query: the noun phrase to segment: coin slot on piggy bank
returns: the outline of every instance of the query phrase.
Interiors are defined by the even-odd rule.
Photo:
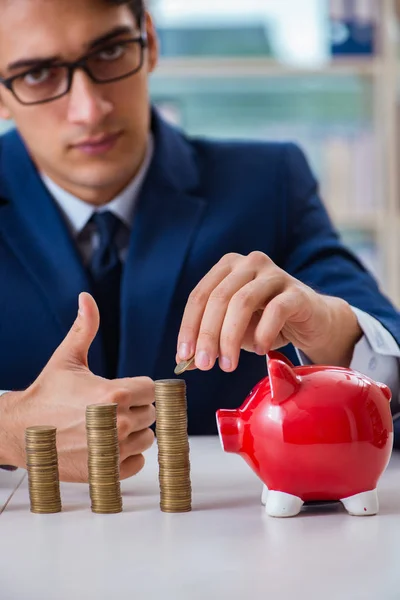
[[[379,509],[377,485],[390,460],[393,446],[393,424],[390,408],[391,392],[387,386],[350,369],[320,365],[295,367],[282,353],[272,352],[267,355],[268,375],[255,386],[240,408],[232,410],[220,409],[216,414],[219,436],[224,452],[239,453],[264,484],[262,499],[268,515],[278,517],[296,516],[301,510],[304,503],[333,502],[340,501],[350,515],[375,515]]]

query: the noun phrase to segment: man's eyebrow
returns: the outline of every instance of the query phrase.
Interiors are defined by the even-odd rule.
[[[88,47],[89,50],[94,49],[99,46],[110,40],[111,40],[115,37],[126,34],[130,34],[132,36],[135,32],[133,28],[128,26],[117,26],[112,30],[105,34],[89,42]]]
[[[61,60],[61,56],[53,56],[51,57],[38,57],[27,59],[22,59],[15,62],[11,63],[7,66],[7,70],[11,71],[23,68],[38,67],[42,65],[53,63]]]
[[[7,66],[7,70],[11,71],[23,68],[38,67],[45,64],[50,64],[56,62],[62,62],[62,57],[58,56],[42,57],[37,57],[26,59],[22,59],[11,63]],[[107,33],[91,41],[87,44],[87,48],[91,50],[111,40],[116,37],[126,34],[134,35],[134,29],[128,26],[118,26]]]

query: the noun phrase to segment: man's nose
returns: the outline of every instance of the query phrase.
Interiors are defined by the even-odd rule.
[[[102,96],[102,86],[92,82],[87,74],[81,71],[75,71],[73,81],[69,95],[68,116],[68,121],[77,124],[95,125],[99,123],[108,115],[113,111],[113,104]]]

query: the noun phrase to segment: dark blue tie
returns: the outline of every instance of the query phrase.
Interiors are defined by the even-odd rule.
[[[94,224],[99,236],[99,245],[92,257],[89,267],[92,278],[93,292],[100,311],[100,328],[102,335],[107,366],[107,377],[111,379],[116,378],[118,366],[120,319],[120,292],[122,265],[119,255],[118,248],[115,242],[115,237],[122,222],[110,212],[94,213],[91,220]]]

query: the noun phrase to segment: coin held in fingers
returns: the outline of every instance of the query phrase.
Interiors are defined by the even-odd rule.
[[[194,362],[195,360],[195,356],[192,357],[192,358],[186,361],[183,361],[178,364],[175,369],[174,372],[176,375],[180,375],[186,371]]]

